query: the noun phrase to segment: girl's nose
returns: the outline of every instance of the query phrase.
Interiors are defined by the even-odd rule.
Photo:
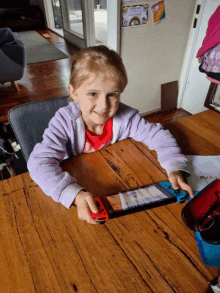
[[[98,103],[97,103],[98,105],[98,109],[99,107],[100,112],[102,112],[108,109],[108,98],[104,96],[102,96],[98,99]]]

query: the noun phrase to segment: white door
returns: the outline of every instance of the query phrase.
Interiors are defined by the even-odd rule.
[[[200,72],[198,68],[200,64],[198,63],[198,59],[196,56],[198,51],[202,45],[206,32],[208,26],[208,22],[211,16],[215,11],[220,4],[220,0],[202,0],[201,3],[201,10],[197,18],[198,20],[196,29],[197,31],[194,35],[194,45],[192,48],[191,55],[189,59],[190,64],[189,65],[189,72],[184,91],[182,101],[180,107],[192,114],[196,114],[204,111],[208,109],[204,105],[204,104],[208,91],[210,85],[210,81],[206,78],[206,74]]]

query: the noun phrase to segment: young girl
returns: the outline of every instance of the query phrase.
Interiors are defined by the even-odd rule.
[[[135,140],[144,142],[151,150],[156,150],[160,164],[167,171],[168,177],[174,189],[182,189],[188,192],[191,197],[193,197],[193,189],[185,182],[181,171],[187,172],[187,161],[186,157],[182,155],[176,141],[168,130],[164,130],[161,124],[157,123],[149,123],[139,115],[137,110],[120,102],[120,96],[127,84],[127,75],[121,57],[115,52],[104,46],[95,46],[80,50],[75,54],[72,66],[71,75],[68,88],[72,102],[67,106],[59,109],[49,123],[49,127],[45,131],[43,135],[43,141],[35,146],[29,158],[27,165],[30,175],[35,182],[40,186],[44,193],[50,196],[56,201],[69,208],[73,205],[77,205],[78,216],[80,220],[85,220],[89,223],[95,224],[96,223],[91,217],[91,211],[95,213],[98,211],[93,198],[93,194],[87,191],[77,184],[76,179],[71,176],[68,172],[63,172],[59,165],[60,162],[67,157],[66,145],[69,140],[71,143],[73,155],[93,152],[105,147],[118,141],[131,137]]]

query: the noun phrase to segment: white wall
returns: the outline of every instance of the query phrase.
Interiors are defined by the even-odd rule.
[[[129,28],[123,28],[121,31],[121,56],[127,71],[129,83],[121,96],[121,101],[139,110],[140,114],[152,112],[161,108],[161,84],[167,83],[177,80],[179,81],[185,52],[189,35],[192,24],[196,1],[194,0],[164,0],[165,6],[166,18],[157,24],[153,24],[153,17],[150,8],[158,0],[150,0],[142,2],[126,2],[125,5],[138,3],[149,4],[148,21],[146,25]]]

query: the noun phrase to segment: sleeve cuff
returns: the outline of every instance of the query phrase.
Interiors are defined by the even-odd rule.
[[[185,178],[191,175],[191,174],[188,170],[184,169],[186,170],[182,169],[174,169],[176,170],[169,171],[168,176],[171,172],[176,171],[182,171],[182,173]]]
[[[81,190],[86,189],[76,184],[78,183],[74,183],[69,185],[62,191],[59,201],[59,202],[65,206],[66,208],[70,208],[70,207],[76,196]]]

